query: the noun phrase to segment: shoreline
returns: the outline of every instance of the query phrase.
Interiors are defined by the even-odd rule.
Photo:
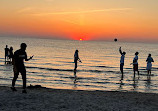
[[[106,111],[137,111],[157,111],[158,109],[158,94],[152,93],[132,92],[107,91],[94,91],[80,90],[60,89],[54,89],[43,87],[37,87],[27,88],[27,94],[23,94],[22,92],[22,88],[21,87],[17,87],[16,86],[17,90],[16,92],[12,92],[10,88],[11,87],[4,86],[0,86],[0,97],[1,95],[0,104],[0,110],[11,111],[11,110],[18,111],[22,110],[25,111],[53,111],[51,110],[58,111]]]

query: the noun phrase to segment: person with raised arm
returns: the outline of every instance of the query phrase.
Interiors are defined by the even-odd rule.
[[[123,69],[125,56],[126,52],[122,52],[121,48],[120,46],[119,51],[121,55],[120,62],[120,70],[122,74],[122,79],[123,77]]]

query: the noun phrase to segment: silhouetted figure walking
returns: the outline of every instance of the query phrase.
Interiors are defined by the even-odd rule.
[[[120,46],[119,51],[121,55],[120,62],[120,70],[122,74],[122,79],[123,77],[123,72],[124,60],[126,52],[122,52],[121,48]]]
[[[13,47],[10,47],[9,52],[9,56],[10,62],[12,62],[13,56]]]
[[[77,67],[77,61],[79,60],[80,63],[81,61],[78,54],[78,52],[80,51],[76,50],[74,56],[74,60],[75,66],[74,71],[76,71]]]
[[[138,65],[138,56],[139,52],[137,52],[136,51],[135,56],[133,60],[133,66],[134,76],[135,78],[135,73],[137,70],[137,72],[139,76]]]
[[[4,48],[5,52],[5,62],[6,64],[6,60],[7,62],[9,58],[8,59],[9,51],[8,45],[7,44],[5,50]]]
[[[146,60],[147,64],[147,69],[146,67],[148,74],[152,75],[151,74],[152,64],[153,61],[154,63],[153,57],[152,59],[151,54],[149,54]]]
[[[28,60],[27,55],[27,53],[25,52],[27,45],[24,43],[22,43],[21,46],[22,47],[18,50],[14,52],[13,62],[13,66],[14,76],[12,81],[12,85],[11,89],[14,91],[16,91],[15,86],[14,88],[15,84],[15,83],[18,77],[19,73],[20,72],[22,76],[23,82],[23,89],[22,93],[27,93],[25,89],[26,89],[26,71],[24,63],[24,59],[26,61],[28,61],[34,57],[32,55]]]

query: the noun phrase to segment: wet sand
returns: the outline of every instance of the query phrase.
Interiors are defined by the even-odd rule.
[[[22,88],[17,88],[18,91],[14,92],[12,92],[10,88],[1,86],[0,89],[0,111],[52,111],[158,111],[158,94],[143,93],[131,92],[125,92],[105,91],[86,91],[58,89],[38,88],[27,88],[27,94],[20,93],[22,92]]]

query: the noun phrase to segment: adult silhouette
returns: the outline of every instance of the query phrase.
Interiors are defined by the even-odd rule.
[[[79,51],[77,49],[74,54],[74,60],[75,66],[74,71],[76,71],[77,67],[77,61],[81,62],[81,61],[78,54]]]
[[[16,91],[15,86],[14,88],[15,84],[15,83],[18,77],[19,73],[21,73],[23,81],[23,89],[22,93],[27,93],[26,90],[26,71],[24,63],[24,59],[26,61],[28,61],[34,57],[32,55],[28,60],[27,55],[27,53],[25,52],[27,45],[25,43],[21,43],[20,49],[14,52],[13,62],[13,66],[14,76],[12,82],[12,88],[11,86],[12,91]]]
[[[5,64],[6,62],[9,58],[8,59],[9,53],[9,49],[7,44],[4,50],[5,50]]]

